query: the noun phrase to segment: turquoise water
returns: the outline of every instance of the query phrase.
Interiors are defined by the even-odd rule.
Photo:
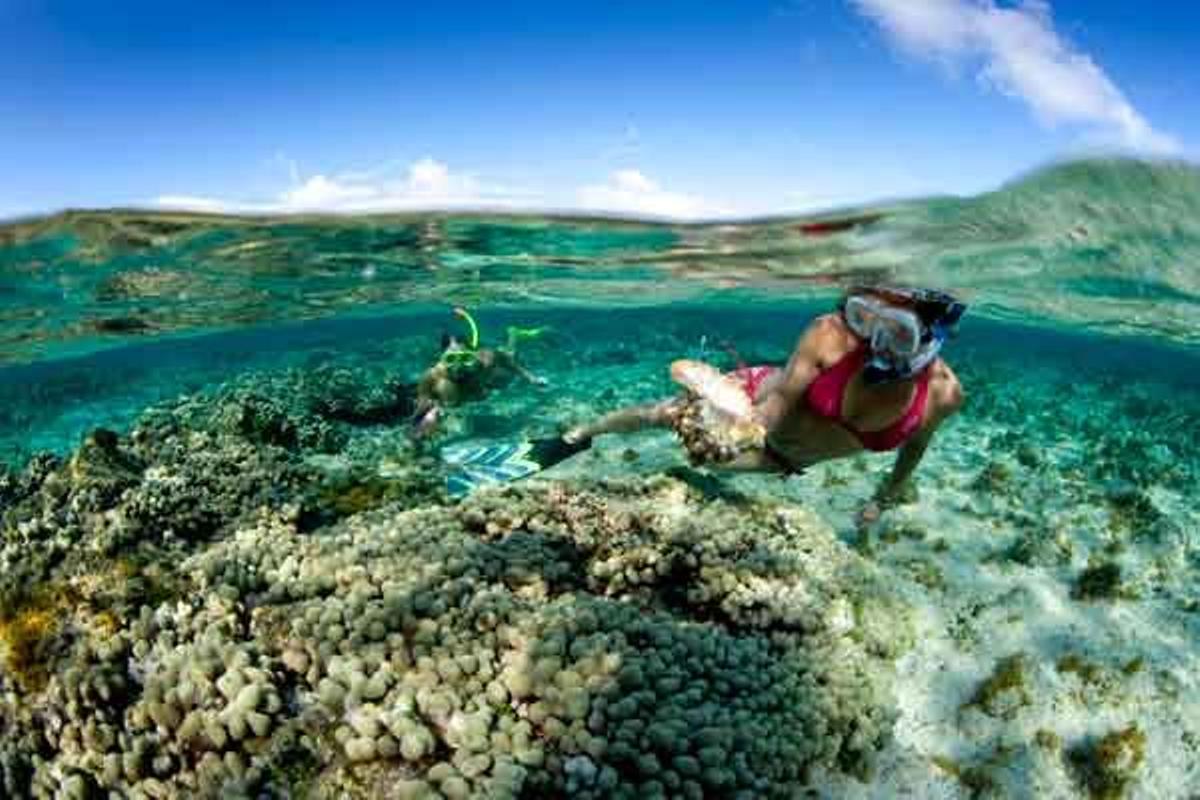
[[[131,212],[73,212],[0,226],[0,582],[0,795],[54,797],[56,792],[220,796],[423,796],[793,796],[804,788],[824,797],[1188,797],[1200,780],[1200,270],[1200,172],[1188,165],[1105,161],[1056,166],[979,197],[912,200],[806,218],[682,226],[623,220],[441,215],[273,219]],[[807,321],[829,309],[844,285],[871,280],[938,286],[960,293],[971,309],[943,355],[964,383],[966,406],[934,439],[909,493],[868,527],[855,518],[891,465],[891,455],[857,455],[785,480],[694,469],[667,432],[608,438],[532,480],[456,502],[441,495],[441,446],[548,436],[605,411],[674,394],[666,365],[684,355],[721,365],[784,362]],[[518,352],[545,387],[514,381],[448,411],[434,440],[413,442],[402,392],[438,357],[442,332],[463,332],[450,306],[469,306],[493,346],[511,324],[547,328]]]

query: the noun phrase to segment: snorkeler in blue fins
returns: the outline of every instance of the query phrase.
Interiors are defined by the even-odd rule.
[[[514,481],[542,471],[589,447],[591,442],[568,442],[561,437],[549,437],[539,439],[481,444],[466,443],[445,447],[442,452],[442,459],[448,470],[446,485],[448,493],[453,497],[465,496],[480,486]]]
[[[546,386],[546,381],[531,372],[518,361],[516,351],[520,342],[537,338],[545,332],[545,328],[508,327],[505,345],[495,348],[482,347],[479,326],[468,310],[457,306],[453,313],[467,325],[467,336],[462,339],[448,334],[443,337],[443,351],[437,362],[425,372],[416,387],[416,404],[413,418],[414,434],[419,437],[429,436],[437,429],[445,407],[484,398],[491,389],[504,385],[515,377],[537,386]],[[588,444],[568,443],[559,436],[544,439],[479,443],[459,443],[442,449],[442,459],[447,469],[447,489],[452,496],[463,496],[480,485],[512,481],[539,472],[586,448]]]

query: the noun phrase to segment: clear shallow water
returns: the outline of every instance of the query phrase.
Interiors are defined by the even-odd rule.
[[[460,324],[444,311],[264,325],[249,329],[123,344],[92,352],[0,368],[0,450],[14,466],[36,451],[68,452],[93,426],[126,427],[149,405],[187,393],[209,390],[240,374],[347,365],[373,365],[396,377],[413,382],[436,357],[442,331],[459,332]],[[674,392],[664,366],[683,353],[733,367],[735,355],[749,363],[782,363],[804,322],[825,311],[827,306],[811,301],[785,304],[756,303],[748,310],[691,303],[635,309],[565,309],[553,306],[524,310],[484,310],[475,312],[485,336],[514,324],[535,322],[552,328],[547,341],[533,346],[535,369],[553,379],[561,393],[587,397],[592,390],[587,367],[632,364],[657,372],[635,401],[641,402]],[[959,336],[948,347],[947,356],[956,367],[987,380],[989,364],[1030,364],[1084,384],[1154,387],[1154,408],[1132,409],[1135,416],[1156,417],[1164,406],[1185,414],[1200,390],[1200,354],[1192,348],[1151,340],[1036,327],[969,317]],[[504,433],[517,433],[540,420],[544,432],[553,426],[541,406],[554,398],[513,387],[510,392],[530,397],[532,420],[513,418]],[[1183,444],[1197,441],[1194,415],[1175,437]],[[466,418],[487,411],[487,403],[459,411]]]
[[[0,451],[11,462],[43,446],[62,452],[90,425],[127,423],[148,402],[219,381],[244,368],[335,360],[339,354],[388,356],[379,339],[412,337],[420,355],[392,367],[415,378],[433,356],[415,342],[454,327],[444,313],[454,303],[493,317],[492,328],[527,319],[550,321],[565,346],[586,349],[589,341],[617,338],[639,349],[631,334],[642,327],[677,329],[699,341],[713,323],[729,330],[712,336],[744,347],[748,341],[781,357],[795,327],[827,306],[841,285],[876,280],[950,288],[972,304],[965,336],[1009,344],[1048,362],[1088,363],[1088,376],[1115,375],[1133,364],[1192,391],[1200,328],[1200,170],[1184,164],[1096,161],[1055,166],[980,197],[902,202],[799,219],[729,224],[677,226],[617,220],[460,216],[250,218],[130,212],[75,212],[0,226]],[[793,315],[796,322],[755,323],[769,314]],[[980,324],[986,320],[1023,326],[1011,329]],[[688,323],[697,313],[717,320]],[[581,333],[582,320],[602,321]]]
[[[978,198],[911,201],[802,219],[682,227],[626,221],[464,216],[266,219],[87,211],[0,227],[0,461],[14,468],[0,479],[0,652],[0,735],[0,789],[17,795],[63,784],[75,770],[104,786],[138,787],[148,776],[105,777],[102,760],[124,744],[73,746],[33,735],[81,671],[126,674],[121,709],[157,701],[150,685],[211,625],[288,701],[334,723],[285,721],[262,700],[275,747],[290,724],[325,744],[300,747],[313,785],[371,795],[369,773],[343,773],[350,755],[335,726],[360,724],[363,712],[324,695],[348,658],[372,651],[372,634],[355,632],[357,569],[378,569],[375,585],[403,584],[462,554],[430,554],[430,563],[393,564],[373,540],[424,554],[429,543],[388,534],[438,525],[437,462],[414,452],[388,393],[432,364],[453,303],[470,306],[490,344],[510,325],[546,325],[548,333],[522,347],[522,358],[549,386],[509,385],[449,413],[439,444],[545,435],[598,413],[673,393],[665,365],[684,354],[726,365],[783,361],[798,334],[849,282],[879,280],[949,287],[972,303],[961,332],[944,353],[967,389],[967,406],[938,436],[918,471],[917,492],[863,531],[853,519],[891,463],[891,456],[863,456],[819,466],[800,478],[720,477],[690,470],[667,434],[605,440],[544,476],[575,487],[603,477],[648,481],[665,474],[698,491],[686,514],[749,534],[718,557],[753,549],[734,573],[774,582],[770,594],[833,580],[826,605],[870,608],[877,598],[858,585],[840,584],[775,540],[756,550],[762,513],[813,513],[833,538],[790,539],[874,569],[908,609],[875,630],[865,611],[851,640],[871,654],[835,652],[873,692],[824,698],[862,715],[845,724],[882,732],[869,748],[850,735],[818,754],[727,745],[772,778],[770,794],[798,784],[781,759],[813,767],[812,787],[827,797],[965,797],[985,784],[1000,795],[1183,797],[1200,781],[1200,581],[1200,270],[1200,177],[1190,166],[1093,161],[1050,169]],[[481,563],[517,563],[503,587],[517,604],[612,603],[670,616],[665,641],[699,630],[734,636],[766,670],[796,657],[753,625],[680,600],[697,576],[670,573],[661,593],[601,580],[589,565],[572,590],[553,589],[563,563],[593,565],[596,532],[537,551],[538,528],[488,541]],[[195,789],[202,750],[95,711],[92,716],[174,759],[156,780]],[[563,762],[591,740],[557,740],[553,727],[537,728],[551,765],[530,770],[525,796],[566,791]],[[530,501],[520,494],[471,506],[494,536]],[[427,779],[432,760],[365,759],[385,779]],[[456,755],[461,744],[423,710],[442,755],[477,793],[485,790]],[[267,778],[242,784],[280,794],[278,763],[249,746],[217,747],[263,766]],[[1141,755],[1119,776],[1096,765],[1098,754],[1140,742]],[[587,518],[631,502],[617,489],[579,503]],[[625,531],[605,565],[643,551],[649,534]],[[100,655],[88,636],[115,629],[130,650]],[[306,567],[304,577],[250,554],[275,551]],[[587,751],[633,785],[640,768]],[[45,460],[19,470],[39,450],[66,457],[45,480]],[[119,433],[113,449],[87,436],[99,426]],[[436,606],[448,579],[413,593]],[[335,573],[349,597],[311,577]],[[864,746],[878,763],[874,772],[856,769]],[[317,672],[291,669],[301,650]],[[542,571],[551,588],[521,582]],[[529,703],[501,704],[524,719]],[[38,586],[70,604],[50,606]]]

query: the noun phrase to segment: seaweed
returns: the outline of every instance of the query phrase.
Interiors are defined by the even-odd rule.
[[[1125,728],[1110,732],[1098,740],[1086,740],[1068,752],[1068,759],[1073,766],[1080,784],[1092,800],[1118,800],[1123,797],[1135,778],[1145,759],[1146,734],[1134,723]]]
[[[1074,653],[1066,653],[1056,663],[1057,672],[1076,675],[1083,683],[1092,685],[1100,683],[1104,677],[1104,671],[1101,666],[1093,662],[1088,661],[1078,654]]]
[[[969,701],[962,708],[977,708],[990,716],[1008,719],[1015,717],[1019,710],[1030,703],[1027,680],[1028,657],[1023,653],[1017,653],[998,661],[991,675],[979,685]]]
[[[1071,592],[1072,598],[1080,600],[1114,600],[1123,596],[1122,573],[1120,565],[1115,562],[1107,561],[1101,561],[1089,565],[1077,578]]]
[[[0,644],[3,648],[4,673],[12,677],[24,692],[39,692],[44,686],[50,674],[50,664],[54,642],[61,625],[63,605],[66,595],[45,586],[33,592],[22,595],[0,609]]]

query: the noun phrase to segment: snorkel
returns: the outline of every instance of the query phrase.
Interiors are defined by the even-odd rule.
[[[453,314],[466,322],[469,330],[469,335],[466,342],[460,342],[457,337],[447,335],[443,345],[444,349],[440,361],[456,371],[472,368],[477,363],[480,338],[478,326],[470,313],[464,307],[454,307]]]
[[[453,309],[454,315],[465,321],[469,327],[470,335],[468,342],[469,349],[473,351],[478,350],[480,337],[479,332],[479,328],[471,315],[464,307],[458,306]]]
[[[839,307],[842,318],[854,333],[870,345],[870,352],[863,373],[863,381],[868,385],[879,385],[909,379],[921,373],[937,358],[943,345],[966,309],[966,305],[948,294],[933,290],[886,287],[855,286],[850,288]]]

